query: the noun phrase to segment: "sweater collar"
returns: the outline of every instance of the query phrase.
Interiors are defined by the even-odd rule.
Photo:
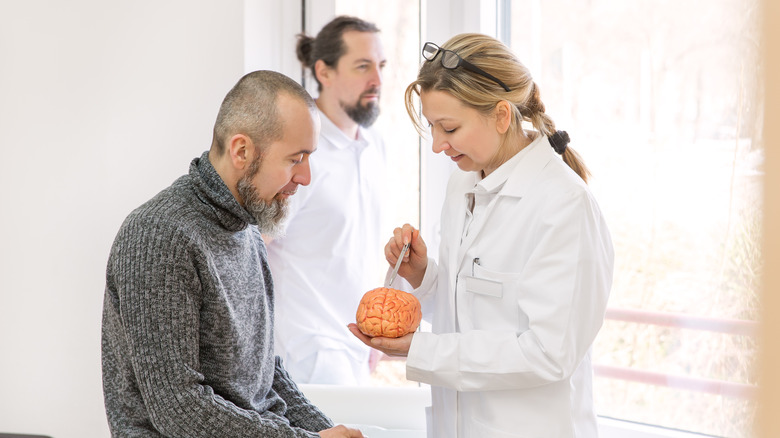
[[[210,162],[207,150],[198,158],[193,159],[190,166],[189,173],[197,192],[199,198],[213,210],[221,224],[227,229],[233,231],[241,231],[250,224],[256,224],[255,218],[239,203]]]

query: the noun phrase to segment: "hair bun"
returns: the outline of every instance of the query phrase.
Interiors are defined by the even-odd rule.
[[[313,51],[314,42],[315,42],[314,38],[302,33],[297,35],[296,54],[299,61],[306,67],[310,67],[313,63],[312,55]]]
[[[562,155],[565,152],[567,145],[570,141],[569,134],[565,131],[557,130],[553,135],[549,137],[549,141],[555,152]]]

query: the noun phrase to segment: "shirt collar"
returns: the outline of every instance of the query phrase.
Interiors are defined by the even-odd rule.
[[[358,125],[357,138],[353,139],[350,138],[334,124],[322,110],[318,108],[321,121],[321,130],[320,135],[322,136],[338,148],[342,149],[354,144],[361,146],[364,146],[368,144],[363,126]]]

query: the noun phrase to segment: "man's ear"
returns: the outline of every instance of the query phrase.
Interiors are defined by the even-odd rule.
[[[315,62],[314,68],[314,72],[319,83],[325,86],[330,86],[331,77],[333,70],[322,60],[320,59]]]
[[[496,128],[499,134],[505,134],[511,125],[513,117],[512,104],[505,100],[497,102],[494,112],[496,119]]]
[[[228,153],[232,164],[235,169],[242,170],[246,169],[253,159],[254,147],[250,138],[243,134],[236,134],[229,139],[228,146]]]

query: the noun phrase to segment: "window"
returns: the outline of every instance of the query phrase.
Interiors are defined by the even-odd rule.
[[[360,0],[335,0],[335,15],[353,15],[374,23],[380,28],[383,46],[388,62],[384,71],[381,100],[381,114],[376,123],[383,137],[389,152],[388,158],[392,184],[398,184],[390,192],[392,197],[388,199],[393,215],[388,221],[394,227],[409,223],[419,228],[420,204],[420,143],[419,138],[406,112],[403,99],[405,87],[415,79],[419,68],[420,39],[419,35],[420,21],[420,0],[400,0],[392,2],[368,2]],[[417,386],[417,382],[410,382],[405,379],[405,360],[386,359],[379,362],[372,376],[372,384],[380,386]],[[391,228],[385,231],[388,239],[392,233]]]
[[[758,314],[758,280],[762,267],[760,254],[762,149],[762,89],[759,60],[759,2],[755,0],[634,0],[507,0],[502,10],[511,15],[507,37],[514,51],[532,71],[550,115],[572,138],[571,146],[580,152],[594,174],[591,184],[610,225],[616,252],[616,267],[608,318],[594,346],[596,408],[600,415],[669,428],[728,437],[752,437],[756,375],[753,368],[757,345],[753,330]]]
[[[391,223],[401,225],[405,222],[416,224],[419,219],[419,138],[411,123],[405,110],[403,97],[406,86],[415,79],[418,69],[418,55],[420,48],[419,28],[420,12],[419,0],[401,0],[390,3],[355,0],[335,0],[335,15],[353,15],[374,23],[378,26],[388,63],[384,71],[381,99],[381,115],[377,120],[376,124],[383,137],[389,152],[389,165],[395,175],[393,182],[399,184],[391,202],[395,213]],[[406,29],[402,33],[397,29]]]

